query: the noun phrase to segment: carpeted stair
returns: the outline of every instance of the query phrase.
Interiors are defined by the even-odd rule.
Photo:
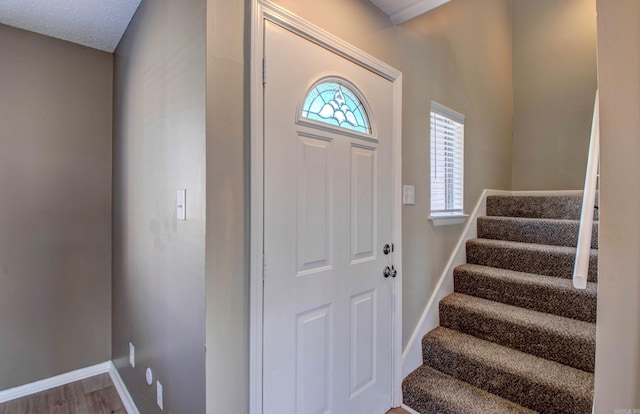
[[[597,270],[597,221],[594,226],[587,290],[574,289],[571,280],[578,232],[581,202],[581,195],[567,196],[489,196],[487,200],[487,216],[477,219],[478,238],[467,241],[467,264],[459,266],[454,270],[454,292],[439,302],[440,326],[427,334],[422,340],[424,364],[406,378],[403,383],[404,403],[420,413],[472,414],[503,413],[592,413],[595,353]]]

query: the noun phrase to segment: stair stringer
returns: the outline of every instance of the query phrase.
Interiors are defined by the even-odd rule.
[[[495,195],[512,196],[547,196],[551,195],[562,196],[581,194],[583,190],[543,191],[513,191],[484,189],[465,225],[457,244],[439,278],[438,282],[427,303],[419,321],[411,336],[402,356],[402,378],[405,378],[416,369],[423,364],[422,355],[422,337],[440,325],[439,320],[439,303],[441,299],[454,292],[453,272],[456,267],[466,263],[466,241],[477,237],[477,218],[486,215],[486,205],[487,197]]]

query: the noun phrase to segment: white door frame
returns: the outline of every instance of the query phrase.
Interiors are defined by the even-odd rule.
[[[392,402],[394,407],[400,406],[402,402],[401,380],[402,326],[402,183],[401,133],[402,97],[402,73],[394,68],[348,44],[331,34],[309,23],[279,6],[266,0],[252,0],[250,75],[250,142],[251,162],[250,183],[251,187],[250,204],[250,305],[250,414],[262,414],[263,364],[263,301],[264,201],[264,95],[263,84],[264,32],[265,20],[275,23],[393,82],[392,184],[393,188],[392,213],[392,239],[395,246],[395,265],[398,271],[398,276],[393,284],[392,317],[393,328],[392,337],[392,365],[393,379]]]

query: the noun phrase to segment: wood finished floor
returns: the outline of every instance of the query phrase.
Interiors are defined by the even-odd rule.
[[[28,396],[0,404],[0,414],[127,414],[112,382],[108,374],[100,374],[100,375]],[[406,410],[399,408],[391,409],[387,414],[409,414]]]
[[[112,382],[108,374],[101,374],[96,376],[4,403],[0,405],[0,414],[127,414]]]
[[[391,410],[386,414],[408,414],[410,413],[402,408],[396,408]]]

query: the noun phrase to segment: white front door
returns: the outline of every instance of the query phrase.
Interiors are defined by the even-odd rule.
[[[266,83],[265,87],[264,238],[263,412],[271,414],[383,414],[392,405],[392,357],[393,253],[384,254],[384,244],[392,245],[392,171],[393,83],[271,22],[265,22]],[[317,96],[337,85],[337,90],[316,99],[310,108],[305,107],[305,97],[310,93]],[[387,265],[392,272],[389,278],[382,274]]]

